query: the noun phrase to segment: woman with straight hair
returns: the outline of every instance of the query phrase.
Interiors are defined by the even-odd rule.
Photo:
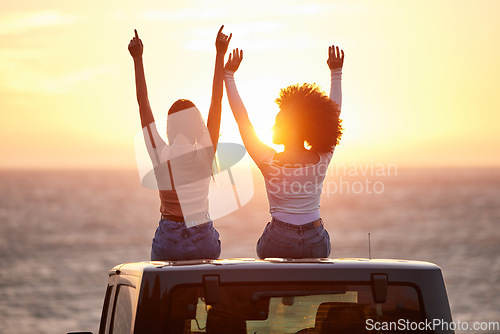
[[[341,77],[344,58],[344,51],[333,45],[329,47],[327,63],[331,72],[331,84],[330,97],[321,91],[318,86],[310,84],[295,85],[282,89],[276,101],[280,109],[275,119],[273,130],[273,144],[284,145],[284,151],[279,153],[262,142],[258,137],[236,88],[234,73],[238,68],[243,58],[243,51],[234,50],[225,66],[225,81],[228,99],[246,149],[264,177],[270,210],[271,218],[257,244],[257,253],[260,258],[280,257],[285,258],[327,258],[331,250],[330,236],[324,227],[319,208],[323,182],[335,148],[342,136],[342,126],[339,118],[341,105]]]
[[[215,67],[212,90],[212,97],[206,127],[200,112],[191,101],[183,99],[177,100],[168,111],[167,122],[167,131],[168,145],[158,133],[148,97],[143,64],[143,44],[136,31],[128,47],[130,53],[134,61],[136,89],[142,128],[147,149],[153,164],[153,170],[159,192],[161,217],[152,243],[151,260],[166,260],[217,259],[220,255],[221,249],[219,234],[214,227],[208,211],[208,192],[211,179],[213,162],[219,138],[221,111],[221,103],[223,92],[224,58],[231,37],[222,33],[223,26],[219,29],[216,39],[216,52]]]

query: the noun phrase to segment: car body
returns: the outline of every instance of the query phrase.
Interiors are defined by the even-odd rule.
[[[147,262],[120,264],[110,271],[103,308],[99,333],[348,333],[384,333],[399,332],[454,333],[444,325],[453,322],[441,269],[435,264],[420,261],[367,259],[223,259],[164,262]]]

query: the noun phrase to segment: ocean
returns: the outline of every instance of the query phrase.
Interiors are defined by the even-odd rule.
[[[0,333],[8,334],[39,333],[65,333],[71,331],[91,331],[97,333],[109,269],[119,263],[149,260],[150,244],[159,219],[159,200],[156,192],[142,187],[136,171],[2,170],[0,176]],[[361,257],[390,258],[430,261],[442,267],[449,296],[454,321],[469,322],[500,322],[500,169],[408,169],[385,166],[350,166],[333,169],[326,179],[321,205],[321,214],[332,239],[332,258]],[[214,221],[222,240],[222,257],[256,257],[255,244],[269,219],[268,206],[261,176],[254,172],[254,196],[247,204],[237,211]],[[368,232],[371,240],[368,250]],[[487,330],[479,333],[495,333]]]

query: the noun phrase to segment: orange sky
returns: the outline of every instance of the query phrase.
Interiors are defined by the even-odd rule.
[[[335,161],[341,163],[374,161],[409,166],[500,166],[500,156],[498,80],[500,76],[500,25],[497,18],[500,8],[499,1],[230,1],[162,1],[80,2],[27,0],[0,4],[0,167],[14,168],[55,167],[134,167],[134,138],[140,128],[135,95],[132,60],[126,48],[136,27],[145,45],[145,65],[151,103],[156,116],[160,118],[177,98],[190,98],[205,115],[208,110],[215,52],[214,39],[220,24],[226,24],[225,33],[233,32],[231,46],[245,49],[245,58],[236,76],[238,87],[254,124],[267,142],[277,109],[274,101],[281,87],[300,82],[315,82],[329,91],[329,73],[326,61],[328,44],[339,44],[346,52],[343,76],[343,101],[344,137],[336,152]],[[225,99],[221,142],[241,142]]]

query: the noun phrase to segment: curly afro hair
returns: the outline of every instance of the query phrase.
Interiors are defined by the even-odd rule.
[[[309,84],[305,83],[290,86],[281,90],[279,97],[275,100],[280,109],[280,119],[284,121],[284,126],[289,127],[293,127],[294,131],[290,131],[290,133],[297,132],[303,137],[305,142],[310,146],[312,150],[319,152],[332,152],[334,146],[338,144],[341,138],[343,129],[339,118],[340,110],[338,105],[324,92],[315,84]]]

